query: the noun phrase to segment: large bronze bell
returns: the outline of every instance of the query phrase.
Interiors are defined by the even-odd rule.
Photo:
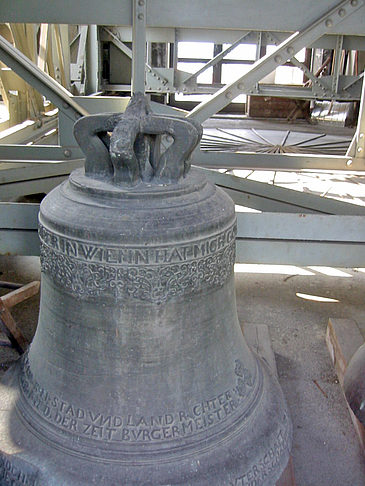
[[[290,419],[280,386],[264,364],[251,352],[245,342],[237,319],[234,283],[236,221],[233,202],[223,191],[209,183],[194,169],[190,170],[188,158],[201,137],[201,127],[185,119],[152,114],[143,96],[136,94],[124,114],[107,114],[82,118],[75,124],[75,135],[86,156],[85,170],[75,170],[68,180],[51,192],[42,202],[39,220],[42,274],[41,307],[37,331],[29,350],[8,376],[1,389],[3,415],[0,468],[0,485],[22,484],[35,486],[114,485],[274,485],[288,462],[292,431]]]

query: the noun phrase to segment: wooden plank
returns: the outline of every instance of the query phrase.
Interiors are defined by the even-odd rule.
[[[268,325],[255,325],[245,327],[245,331],[244,334],[247,342],[250,346],[256,353],[269,367],[277,378],[277,371],[275,357],[271,344],[271,340]]]
[[[25,300],[37,294],[39,290],[40,286],[40,281],[34,281],[21,287],[1,297],[2,302],[8,309]]]
[[[290,456],[288,464],[281,477],[277,483],[276,482],[276,486],[296,486],[294,474],[294,469],[293,464],[292,457]]]
[[[358,348],[363,344],[364,340],[360,331],[355,321],[351,319],[338,319],[330,318],[328,324],[326,335],[326,342],[341,385],[343,385],[344,374],[350,360]]]
[[[27,341],[17,326],[12,316],[7,308],[3,302],[0,298],[0,321],[2,330],[7,336],[15,348],[19,353],[23,353],[27,349],[28,345]]]
[[[49,25],[43,22],[40,26],[40,31],[39,50],[37,60],[37,66],[44,71],[45,71],[46,65],[47,53],[47,49]]]
[[[329,321],[326,334],[326,341],[329,352],[338,377],[339,382],[343,392],[343,382],[346,369],[350,360],[359,347],[364,343],[364,339],[355,321],[348,319],[336,319],[330,318]],[[347,400],[345,398],[348,409],[362,448],[365,454],[365,428],[356,417],[349,406]]]

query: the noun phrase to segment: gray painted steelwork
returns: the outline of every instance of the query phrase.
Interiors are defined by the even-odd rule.
[[[147,0],[147,25],[156,28],[167,28],[173,26],[182,28],[213,29],[232,29],[265,30],[293,32],[301,29],[303,25],[311,22],[321,14],[330,10],[337,3],[332,0],[325,0],[315,3],[310,0],[304,0],[292,2],[275,2],[265,1],[260,4],[260,9],[254,2],[247,2],[243,5],[241,0],[228,0],[224,2],[207,0],[185,0],[182,8],[178,1],[154,0]],[[39,22],[79,24],[121,25],[132,26],[132,2],[128,0],[122,0],[117,3],[113,0],[106,0],[101,4],[96,0],[81,0],[73,3],[60,1],[55,4],[46,4],[39,0],[28,2],[21,0],[14,0],[11,9],[4,3],[0,3],[0,21],[5,22]],[[344,34],[349,33],[360,36],[364,34],[363,13],[334,27],[332,32],[336,34]],[[360,0],[354,0],[354,3],[360,3]]]

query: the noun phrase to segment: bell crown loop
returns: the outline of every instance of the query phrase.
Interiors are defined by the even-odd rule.
[[[133,187],[143,183],[155,185],[163,185],[178,184],[187,174],[190,168],[189,157],[201,139],[202,133],[202,126],[194,121],[170,115],[160,115],[152,113],[151,109],[143,93],[136,93],[131,99],[124,113],[110,113],[87,116],[79,119],[74,126],[74,135],[80,147],[86,156],[85,165],[85,176],[92,178],[105,181],[124,188]],[[161,149],[163,142],[168,146]]]

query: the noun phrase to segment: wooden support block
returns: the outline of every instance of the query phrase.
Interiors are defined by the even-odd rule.
[[[20,286],[18,284],[14,284],[7,282],[2,282],[4,288],[14,288],[16,289],[5,295],[0,298],[0,329],[8,338],[12,346],[21,354],[27,349],[28,342],[18,327],[9,310],[10,308],[23,301],[33,296],[38,293],[40,285],[40,281],[34,281],[26,285]]]
[[[343,384],[345,372],[349,362],[354,354],[360,346],[364,343],[364,339],[355,321],[348,319],[336,319],[330,318],[329,321],[326,334],[326,341],[328,349],[338,377],[339,382],[343,392]],[[361,446],[365,454],[365,428],[359,421],[353,413],[346,400],[352,421],[359,438]]]
[[[40,281],[34,281],[25,285],[1,297],[2,302],[8,309],[25,300],[35,295],[39,292],[40,285]]]
[[[281,477],[275,486],[295,486],[294,468],[293,465],[292,457],[290,456],[288,464]]]
[[[7,308],[0,297],[0,323],[3,331],[9,339],[13,346],[20,354],[24,352],[29,344],[21,332],[18,328],[12,316]]]
[[[326,342],[341,385],[343,385],[344,374],[348,364],[352,357],[359,347],[363,344],[364,340],[360,331],[355,321],[350,319],[338,319],[330,318],[328,324],[326,335]]]
[[[267,325],[246,325],[244,334],[246,341],[254,352],[269,366],[275,376],[277,377],[277,370],[274,352],[271,345],[271,341],[269,329]],[[295,481],[292,457],[290,456],[288,464],[281,477],[275,486],[295,486]],[[241,325],[242,333],[243,331],[243,325]]]
[[[275,375],[277,378],[277,371],[275,357],[271,344],[271,340],[268,325],[255,325],[253,326],[247,326],[245,329],[245,337],[247,342],[250,346],[253,351],[266,363]]]

